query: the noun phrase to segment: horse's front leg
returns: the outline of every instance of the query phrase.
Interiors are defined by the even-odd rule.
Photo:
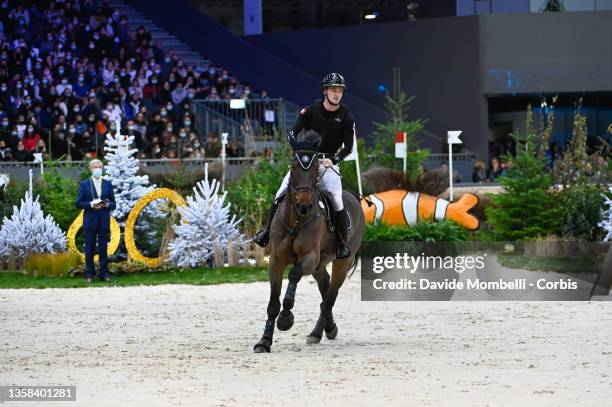
[[[312,273],[318,259],[317,253],[313,251],[303,256],[301,256],[299,261],[293,266],[288,275],[288,284],[283,302],[283,309],[280,314],[277,321],[277,326],[279,330],[284,331],[288,330],[294,325],[294,316],[291,310],[294,305],[296,291],[298,282],[300,281],[303,275],[313,274]]]
[[[263,335],[259,342],[254,347],[254,352],[259,353],[270,352],[270,348],[273,340],[274,326],[275,321],[280,311],[280,296],[282,284],[282,274],[287,262],[272,256],[270,260],[269,272],[270,288],[271,288],[270,297],[267,309],[267,314],[268,318],[266,322]]]
[[[340,288],[344,282],[352,259],[348,259],[334,260],[332,267],[332,272],[331,281],[327,287],[323,300],[320,305],[320,315],[315,327],[306,340],[308,344],[315,344],[320,342],[324,329],[329,339],[333,339],[337,334],[337,328],[333,320],[332,311],[334,305]]]

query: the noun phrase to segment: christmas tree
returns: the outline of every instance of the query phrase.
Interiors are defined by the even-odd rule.
[[[105,178],[112,182],[116,204],[116,208],[112,215],[119,223],[120,225],[124,226],[127,216],[136,203],[140,198],[154,189],[155,185],[149,185],[149,180],[148,176],[137,175],[139,168],[139,160],[134,157],[138,150],[130,148],[134,140],[134,136],[120,135],[120,121],[116,125],[117,130],[114,136],[110,133],[106,136],[105,157],[108,161]]]
[[[216,180],[208,181],[208,165],[205,164],[205,179],[197,183],[193,189],[194,195],[187,198],[187,206],[177,208],[182,218],[181,224],[173,226],[177,238],[169,245],[170,261],[175,264],[182,267],[204,265],[213,258],[213,248],[215,244],[222,248],[227,248],[229,244],[237,249],[246,243],[246,238],[240,232],[237,227],[241,219],[236,219],[235,215],[230,216],[230,203],[224,204],[228,192],[218,195],[220,185]]]
[[[551,190],[553,183],[553,178],[546,170],[546,160],[537,153],[535,145],[535,132],[530,125],[532,116],[531,108],[529,105],[527,117],[527,132],[525,145],[518,149],[516,157],[509,156],[503,157],[511,164],[506,174],[499,178],[499,183],[504,187],[504,192],[491,196],[492,206],[485,208],[487,220],[500,239],[513,240],[520,240],[528,238],[544,237],[549,234],[558,233],[560,225],[561,210],[558,204],[558,200]]]
[[[608,241],[612,240],[612,198],[608,197],[605,197],[606,201],[605,203],[608,208],[607,208],[603,214],[603,220],[598,225],[603,228],[606,235],[603,240]],[[611,197],[612,195],[612,186],[609,190]]]
[[[17,259],[23,261],[28,253],[53,253],[65,250],[66,246],[66,236],[50,215],[45,216],[38,201],[38,197],[33,201],[32,186],[32,170],[30,170],[30,187],[25,196],[21,201],[20,207],[14,206],[13,214],[10,219],[5,217],[0,232],[0,257]]]

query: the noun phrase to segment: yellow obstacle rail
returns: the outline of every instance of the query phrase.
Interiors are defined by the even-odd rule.
[[[84,211],[82,210],[69,228],[67,233],[68,243],[68,249],[77,253],[84,262],[85,257],[84,254],[79,251],[76,245],[76,236],[79,230],[83,225]],[[110,241],[107,248],[107,252],[108,256],[114,255],[119,245],[121,237],[121,231],[118,223],[112,216],[111,219],[110,230],[111,234]],[[100,256],[96,255],[95,254],[94,261],[98,261]]]
[[[177,206],[186,206],[186,202],[182,196],[175,191],[165,188],[160,188],[152,191],[141,198],[130,212],[126,221],[124,239],[127,251],[131,259],[141,262],[150,267],[156,267],[162,263],[164,259],[160,257],[151,258],[143,255],[136,246],[134,236],[134,227],[137,219],[142,210],[153,201],[159,199],[166,199],[172,202]]]

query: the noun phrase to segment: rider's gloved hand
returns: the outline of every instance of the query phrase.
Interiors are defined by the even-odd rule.
[[[325,158],[322,160],[322,164],[327,168],[328,168],[334,165],[331,159]]]

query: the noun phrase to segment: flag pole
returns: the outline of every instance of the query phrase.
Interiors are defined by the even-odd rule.
[[[359,195],[361,199],[363,196],[362,186],[361,182],[360,171],[360,167],[358,149],[358,148],[356,136],[354,133],[354,138],[353,143],[355,151],[355,155],[356,171]]]

